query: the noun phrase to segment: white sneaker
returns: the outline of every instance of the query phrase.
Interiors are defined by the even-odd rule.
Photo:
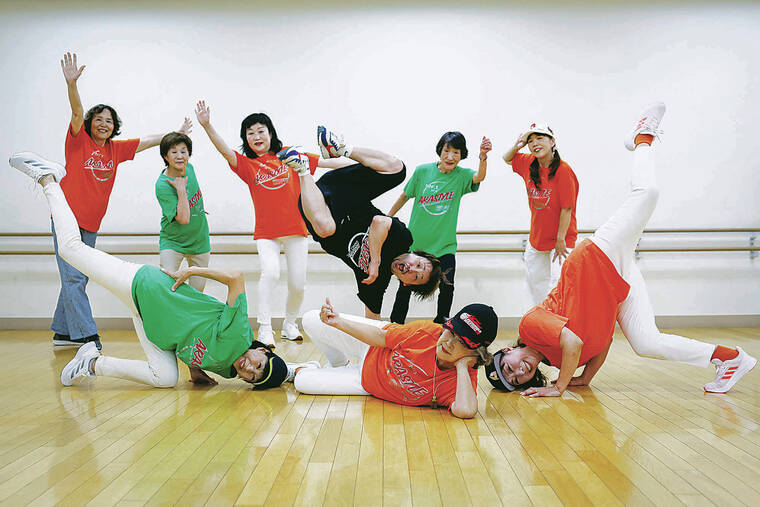
[[[632,132],[625,138],[625,147],[632,152],[636,148],[635,140],[636,136],[640,134],[645,134],[652,135],[657,137],[661,132],[658,128],[660,122],[666,111],[666,107],[664,103],[660,102],[656,102],[647,106],[641,116]]]
[[[77,378],[95,377],[95,374],[90,371],[90,361],[100,356],[95,342],[88,342],[80,347],[74,357],[63,369],[60,377],[61,383],[65,386],[71,386]]]
[[[295,322],[284,322],[280,337],[283,339],[293,341],[302,341],[303,337],[298,327]]]
[[[258,336],[256,337],[257,341],[261,342],[268,346],[275,346],[274,334],[271,325],[260,325],[258,331]]]
[[[300,176],[305,176],[310,174],[310,165],[308,156],[305,153],[298,151],[297,147],[289,147],[291,148],[286,148],[277,153],[277,157],[283,162],[292,168]]]
[[[296,371],[302,368],[320,368],[321,366],[319,362],[315,361],[307,361],[309,362],[297,363],[286,363],[288,371],[286,378],[283,382],[293,382],[296,374]]]
[[[13,167],[27,175],[37,182],[44,176],[48,174],[53,175],[56,181],[60,182],[66,174],[65,168],[60,164],[45,159],[39,155],[31,152],[19,152],[11,156],[8,163]]]
[[[352,149],[346,145],[342,135],[337,134],[327,129],[323,126],[318,126],[317,131],[317,141],[323,158],[335,158],[343,156],[348,156]]]
[[[716,358],[711,361],[716,367],[716,377],[714,381],[703,386],[706,392],[717,393],[724,393],[729,391],[738,381],[741,377],[750,371],[755,367],[757,360],[743,351],[740,347],[735,347],[740,354],[733,359],[724,362]]]

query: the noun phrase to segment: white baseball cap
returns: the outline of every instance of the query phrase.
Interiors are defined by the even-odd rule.
[[[535,123],[535,122],[530,125],[529,129],[525,132],[524,136],[526,140],[533,133],[547,135],[555,139],[554,133],[547,123]]]

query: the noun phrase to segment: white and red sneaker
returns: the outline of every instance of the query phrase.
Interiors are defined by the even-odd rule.
[[[288,147],[275,154],[281,161],[289,166],[300,176],[305,176],[310,174],[310,163],[307,155],[299,150],[298,147]]]
[[[740,354],[732,360],[722,361],[716,358],[711,361],[716,367],[716,377],[714,381],[703,386],[706,392],[717,393],[726,393],[737,383],[739,379],[754,368],[758,360],[744,352],[740,347],[735,347]]]
[[[343,156],[348,156],[352,150],[344,141],[343,136],[329,130],[323,126],[318,126],[317,131],[317,141],[323,158],[335,158]]]
[[[635,142],[636,136],[640,134],[647,134],[657,137],[661,132],[658,128],[661,120],[665,113],[666,107],[664,103],[660,102],[656,102],[647,106],[641,116],[632,132],[626,137],[624,143],[626,148],[631,151],[635,150],[636,145]]]

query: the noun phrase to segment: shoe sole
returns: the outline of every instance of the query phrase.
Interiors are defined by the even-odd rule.
[[[330,148],[328,147],[330,144],[327,138],[327,134],[330,132],[326,128],[322,127],[318,129],[317,139],[320,150],[323,158],[337,158],[341,156],[336,153],[331,152]]]
[[[300,335],[294,338],[289,337],[282,334],[280,335],[281,339],[289,341],[298,342],[299,342],[303,341],[303,337]]]
[[[88,375],[84,376],[78,376],[72,379],[67,377],[70,377],[70,372],[68,376],[64,376],[65,373],[67,373],[67,369],[70,364],[83,360],[84,358],[79,355],[84,356],[83,351],[86,350],[80,347],[74,357],[66,365],[61,372],[60,379],[61,382],[64,386],[69,387],[73,385],[91,381],[92,377]],[[88,344],[94,342],[86,342]],[[65,383],[68,381],[70,383]]]
[[[732,377],[729,381],[727,385],[728,387],[724,390],[719,391],[715,390],[709,390],[703,386],[705,392],[711,393],[724,394],[731,390],[733,387],[743,376],[752,371],[757,364],[757,359],[751,358],[753,362],[751,367],[743,371],[737,371]]]
[[[78,342],[58,340],[53,340],[54,347],[80,347],[90,342]],[[94,342],[98,351],[102,350],[102,345],[97,342]]]

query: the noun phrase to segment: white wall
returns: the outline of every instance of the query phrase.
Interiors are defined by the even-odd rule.
[[[621,142],[644,103],[657,98],[668,103],[663,144],[657,146],[662,197],[649,227],[753,227],[760,224],[760,176],[756,160],[756,122],[760,114],[760,58],[755,50],[760,36],[760,6],[750,3],[712,5],[683,3],[602,7],[577,1],[568,7],[523,6],[522,2],[466,8],[398,6],[357,10],[336,2],[319,9],[236,8],[227,2],[216,12],[198,7],[130,8],[128,2],[110,2],[108,11],[49,3],[31,11],[19,2],[0,7],[0,32],[4,77],[0,82],[5,121],[0,127],[0,154],[30,149],[61,161],[69,109],[58,61],[64,51],[73,50],[87,67],[79,85],[85,108],[100,101],[114,105],[124,119],[122,139],[177,128],[199,98],[211,103],[213,124],[231,145],[237,145],[239,121],[252,111],[270,113],[282,139],[314,151],[314,127],[321,122],[345,132],[350,141],[398,154],[411,167],[434,160],[434,143],[445,130],[462,130],[473,154],[463,165],[473,167],[480,136],[489,135],[494,143],[489,175],[480,192],[464,199],[459,229],[526,229],[529,215],[522,182],[498,158],[531,121],[548,120],[556,132],[559,150],[577,173],[581,186],[577,215],[581,229],[599,226],[625,195],[630,157]],[[760,314],[760,267],[746,255],[708,255],[647,258],[642,264],[658,315],[709,315]],[[252,208],[246,187],[229,171],[199,126],[195,129],[194,159],[213,231],[252,231]],[[156,148],[121,166],[102,232],[158,231],[160,217],[152,186],[162,164]],[[519,315],[525,298],[519,257],[461,255],[455,305],[477,297],[495,305],[503,316]],[[52,314],[57,281],[53,260],[2,256],[0,260],[0,317],[42,317]],[[8,169],[0,187],[0,232],[48,231],[48,213],[23,176]],[[356,308],[350,275],[329,259],[313,259],[306,306],[317,305],[323,280],[345,294],[345,304]],[[127,314],[108,296],[93,289],[96,317]],[[219,263],[248,263],[251,289],[256,280],[256,260],[219,257]],[[375,203],[386,210],[398,194],[393,191]],[[412,315],[427,315],[431,306],[413,306]],[[408,219],[409,205],[399,216]]]

